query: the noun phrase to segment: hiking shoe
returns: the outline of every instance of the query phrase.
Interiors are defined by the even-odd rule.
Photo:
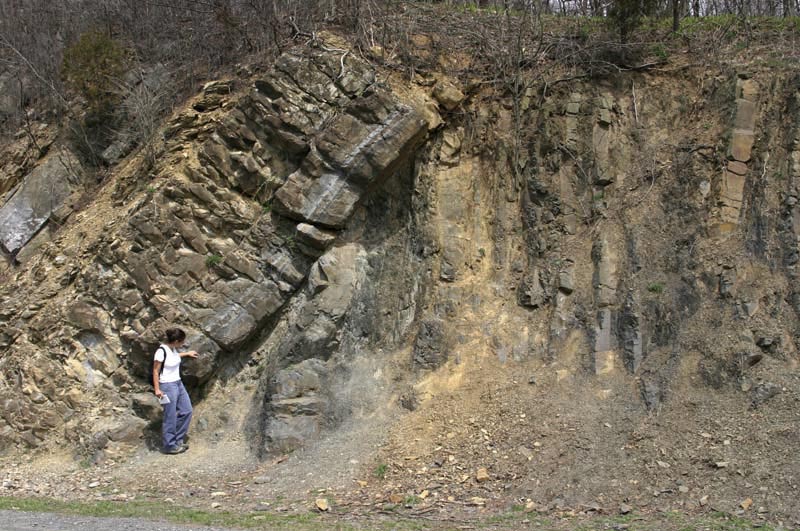
[[[183,448],[184,451],[186,451],[189,449],[189,445],[186,443],[182,443],[178,445],[180,447],[178,448]]]
[[[181,446],[178,446],[168,449],[163,453],[171,455],[176,455],[185,452],[187,449],[187,447]]]

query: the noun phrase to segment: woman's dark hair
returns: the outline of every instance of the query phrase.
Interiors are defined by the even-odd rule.
[[[181,342],[185,340],[186,336],[185,332],[181,329],[177,328],[166,329],[165,334],[167,343]]]

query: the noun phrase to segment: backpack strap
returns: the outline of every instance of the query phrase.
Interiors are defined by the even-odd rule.
[[[163,372],[166,360],[167,354],[166,349],[162,346],[164,345],[160,345],[156,351],[156,354],[160,349],[164,354],[164,359],[161,363],[161,365],[159,369],[159,377]]]

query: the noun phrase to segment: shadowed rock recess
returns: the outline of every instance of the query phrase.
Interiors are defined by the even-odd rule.
[[[150,357],[164,328],[181,325],[201,359],[185,363],[185,378],[197,402],[194,436],[210,446],[243,436],[255,456],[298,449],[347,424],[388,412],[385,417],[431,427],[473,399],[479,404],[460,420],[478,426],[498,396],[511,403],[530,398],[513,420],[498,422],[510,431],[496,446],[476,449],[494,478],[512,480],[524,495],[546,490],[525,466],[559,444],[530,446],[528,433],[507,428],[544,403],[559,411],[558,397],[577,406],[564,415],[578,427],[551,436],[581,439],[574,448],[611,455],[647,437],[633,433],[658,415],[668,427],[673,414],[700,433],[710,418],[701,405],[725,398],[714,415],[761,411],[759,430],[787,437],[779,428],[796,405],[800,296],[796,271],[800,230],[800,95],[796,79],[773,72],[686,67],[677,73],[622,72],[607,79],[581,78],[529,90],[512,103],[479,85],[467,89],[442,76],[413,83],[337,51],[306,46],[284,53],[266,73],[211,82],[163,127],[164,146],[153,172],[145,173],[135,155],[120,163],[113,178],[88,207],[72,211],[74,179],[46,155],[4,199],[2,243],[23,262],[5,270],[0,315],[0,451],[57,444],[99,456],[156,433],[159,411],[147,384]],[[458,460],[431,454],[449,441],[399,421],[393,447],[435,462],[444,475]],[[600,483],[606,472],[579,468],[602,455],[553,455],[537,464],[554,477],[562,468]],[[604,412],[617,435],[593,444],[597,410]],[[59,174],[53,208],[41,202],[43,174]],[[401,486],[417,477],[398,464],[392,481]],[[769,457],[753,452],[741,458],[770,471]],[[674,436],[667,427],[655,426],[653,438]],[[797,481],[796,469],[786,472],[786,485]],[[23,205],[37,203],[27,221]]]

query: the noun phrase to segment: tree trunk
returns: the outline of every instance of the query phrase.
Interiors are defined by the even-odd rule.
[[[679,28],[680,18],[680,0],[672,0],[672,29],[673,33],[677,32]]]

